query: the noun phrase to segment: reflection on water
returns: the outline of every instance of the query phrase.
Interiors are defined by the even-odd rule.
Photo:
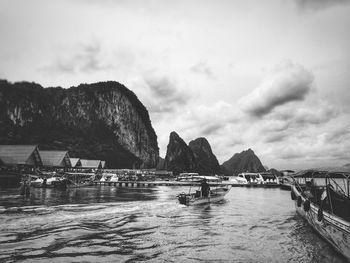
[[[156,199],[157,197],[154,193],[154,189],[148,188],[122,188],[106,186],[89,186],[91,187],[86,187],[67,190],[68,191],[57,189],[32,188],[30,196],[26,197],[19,195],[19,191],[15,189],[9,190],[0,190],[0,205],[6,207],[36,205],[44,205],[48,206],[62,204],[78,204],[97,203],[119,201],[125,201],[148,200]]]
[[[95,187],[65,191],[59,191],[52,189],[36,189],[28,199],[24,199],[12,191],[1,192],[0,203],[2,211],[0,215],[0,261],[11,262],[50,262],[132,262],[139,261],[160,262],[169,261],[190,262],[203,261],[240,262],[346,262],[332,248],[317,235],[311,229],[295,212],[289,192],[276,189],[256,189],[234,188],[228,193],[223,203],[189,207],[177,204],[176,195],[187,189],[178,187],[138,188]]]

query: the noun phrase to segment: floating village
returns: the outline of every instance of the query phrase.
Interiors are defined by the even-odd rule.
[[[208,204],[222,201],[227,193],[234,187],[279,188],[290,192],[290,200],[294,202],[297,213],[307,221],[309,225],[337,251],[350,261],[350,177],[349,173],[338,170],[325,171],[321,170],[308,170],[295,173],[290,170],[281,171],[281,177],[268,172],[255,173],[249,172],[243,172],[230,177],[215,175],[210,176],[187,172],[175,175],[171,172],[152,169],[108,169],[104,160],[90,160],[70,157],[68,151],[46,150],[40,150],[37,145],[0,145],[0,184],[2,188],[18,188],[19,194],[25,197],[29,196],[32,188],[54,188],[60,191],[70,191],[70,189],[96,185],[103,185],[113,187],[130,187],[185,186],[192,187],[193,191],[179,193],[176,200],[181,204],[188,206]]]

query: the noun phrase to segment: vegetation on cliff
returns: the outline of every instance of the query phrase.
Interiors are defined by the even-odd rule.
[[[2,80],[0,84],[0,144],[39,144],[40,149],[57,149],[68,150],[72,156],[95,159],[104,159],[109,167],[121,168],[142,167],[155,167],[158,161],[159,151],[156,134],[152,126],[147,110],[134,93],[121,84],[113,81],[90,84],[82,84],[76,87],[65,89],[59,87],[45,88],[35,83],[24,82],[12,83]]]

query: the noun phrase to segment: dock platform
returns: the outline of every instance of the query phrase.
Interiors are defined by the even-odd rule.
[[[120,187],[137,187],[141,188],[145,187],[168,186],[187,186],[200,185],[200,183],[185,182],[177,181],[121,181],[113,182],[107,181],[103,182],[99,181],[94,181],[93,184],[96,185],[102,185]],[[229,182],[223,182],[219,183],[210,183],[209,185],[212,187],[228,186],[237,187],[268,188],[278,188],[281,186],[278,184],[237,184]]]

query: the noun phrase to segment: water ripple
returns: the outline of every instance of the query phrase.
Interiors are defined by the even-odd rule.
[[[38,203],[39,198],[34,196],[32,204],[17,198],[15,202],[2,197],[0,200],[8,200],[0,208],[0,262],[9,262],[126,262],[249,262],[344,262],[343,258],[338,254],[325,242],[317,236],[307,223],[296,214],[288,192],[277,189],[233,189],[228,194],[225,202],[208,206],[186,207],[177,203],[175,195],[184,190],[177,188],[161,187],[157,189],[139,190],[135,189],[125,190],[106,188],[89,189],[88,194],[83,191],[74,194],[78,199],[68,199],[72,193],[67,193],[68,197],[62,197],[63,193],[50,193],[51,199]],[[78,202],[80,197],[86,197],[89,202]],[[48,196],[49,192],[45,193],[40,191],[40,196]],[[62,203],[62,198],[69,201]]]

